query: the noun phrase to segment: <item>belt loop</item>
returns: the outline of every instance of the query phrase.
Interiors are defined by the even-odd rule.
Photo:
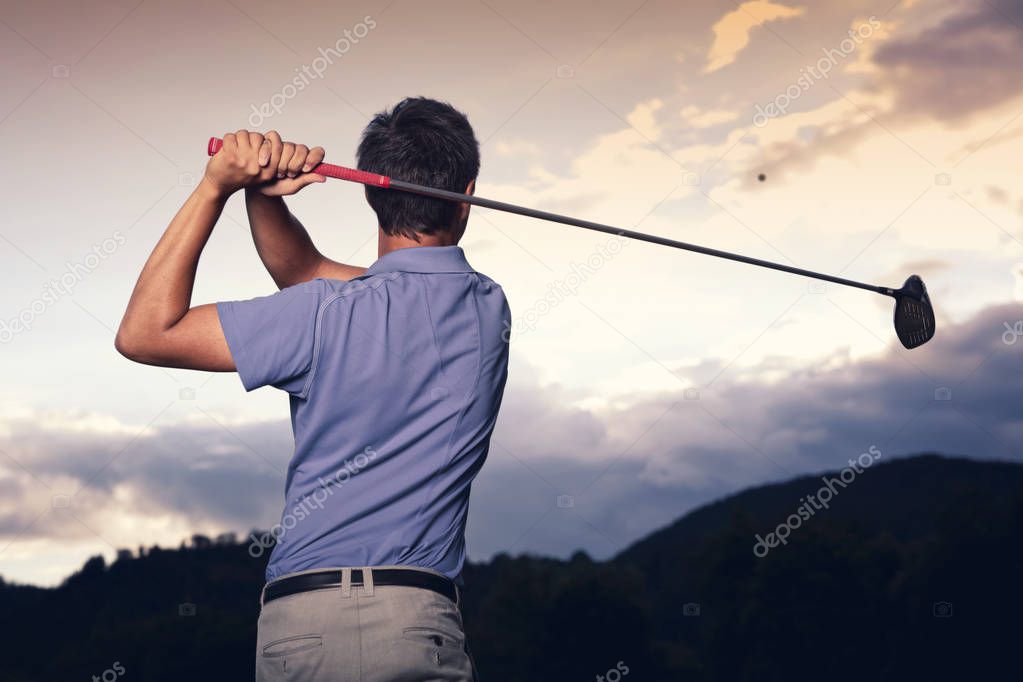
[[[260,607],[261,609],[264,605],[265,601],[265,596],[266,588],[269,583],[266,583],[261,590],[259,599]]]
[[[372,567],[365,567],[362,569],[363,579],[363,589],[365,596],[371,597],[374,596],[374,589],[375,587]]]
[[[352,583],[351,568],[342,568],[341,573],[342,577],[341,582],[341,596],[344,598],[351,598],[352,588],[351,581]]]

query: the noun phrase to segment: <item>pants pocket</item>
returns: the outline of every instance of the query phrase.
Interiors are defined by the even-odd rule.
[[[403,628],[401,638],[390,650],[370,679],[391,682],[422,682],[427,679],[433,682],[471,682],[473,675],[472,664],[466,651],[464,637],[443,629],[425,626]]]
[[[464,638],[455,635],[436,628],[428,627],[410,627],[403,630],[403,635],[404,639],[438,648],[464,649]]]
[[[256,663],[256,682],[275,682],[296,681],[311,682],[322,678],[324,662],[322,635],[309,634],[293,636],[272,641],[260,647]]]
[[[267,644],[262,647],[262,656],[270,658],[280,657],[289,655],[312,649],[322,649],[322,637],[319,635],[299,635],[276,640]]]

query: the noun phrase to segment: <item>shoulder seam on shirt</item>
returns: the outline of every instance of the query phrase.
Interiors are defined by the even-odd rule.
[[[320,303],[317,310],[314,329],[313,346],[313,353],[306,381],[301,392],[296,394],[297,398],[303,399],[307,398],[316,374],[321,346],[321,331],[323,315],[329,305],[344,298],[350,298],[366,291],[374,291],[386,282],[395,280],[405,273],[397,272],[379,276],[380,280],[351,291],[336,291]]]
[[[476,326],[477,348],[477,367],[474,380],[472,386],[466,393],[464,397],[464,402],[450,436],[448,446],[448,456],[450,456],[451,444],[450,442],[461,423],[470,404],[472,396],[476,395],[482,373],[483,361],[483,350],[482,327],[480,321],[479,303],[475,285],[472,297],[474,314]],[[446,463],[450,464],[450,458]],[[479,284],[478,277],[476,284]]]
[[[437,337],[437,326],[432,313],[432,309],[430,305],[430,300],[428,287],[423,286],[423,296],[427,314],[432,332],[432,337],[441,375],[447,383],[447,374],[445,369],[445,365],[438,338]]]

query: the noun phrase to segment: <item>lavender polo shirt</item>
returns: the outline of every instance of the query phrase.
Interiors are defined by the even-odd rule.
[[[295,448],[286,476],[285,506],[280,523],[271,530],[277,540],[266,572],[267,580],[307,569],[350,566],[405,565],[434,569],[458,581],[465,557],[465,529],[471,483],[486,458],[507,375],[509,309],[500,285],[472,269],[459,246],[403,248],[380,257],[361,277],[348,281],[316,279],[259,299],[218,303],[219,319],[245,390],[271,385],[289,393]]]

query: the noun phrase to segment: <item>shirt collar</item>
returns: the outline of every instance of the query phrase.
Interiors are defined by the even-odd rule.
[[[467,261],[464,252],[460,246],[446,246],[444,247],[412,247],[399,249],[388,253],[381,257],[366,270],[366,275],[374,275],[390,272],[439,273],[466,273],[474,271]]]

